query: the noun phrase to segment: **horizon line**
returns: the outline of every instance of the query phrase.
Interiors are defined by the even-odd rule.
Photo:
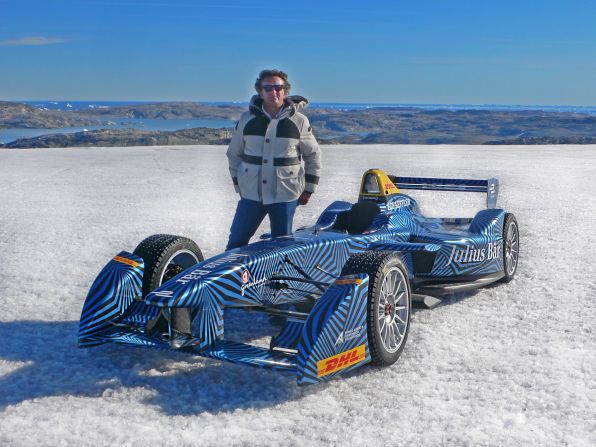
[[[536,103],[532,104],[526,103],[455,103],[411,102],[375,102],[371,101],[367,102],[355,101],[346,102],[326,101],[309,101],[309,105],[316,104],[358,105],[415,106],[493,106],[502,107],[506,106],[527,107],[569,107],[592,108],[596,107],[596,105],[584,104],[580,105],[576,104],[540,104]],[[202,103],[248,104],[250,101],[226,100],[195,100],[191,99],[179,100],[130,100],[112,99],[108,100],[102,99],[36,99],[22,99],[8,100],[0,99],[0,102],[61,102],[90,103],[95,102],[104,103],[111,102],[140,103],[177,103],[181,102]]]

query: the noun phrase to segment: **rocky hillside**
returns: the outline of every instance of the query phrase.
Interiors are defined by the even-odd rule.
[[[24,104],[11,102],[0,101],[0,128],[50,128],[73,127],[92,125],[101,125],[105,123],[97,119],[78,115],[74,113],[58,111],[44,110]]]
[[[94,117],[125,118],[164,119],[222,119],[237,120],[244,109],[238,106],[217,106],[209,105],[193,102],[161,102],[163,103],[140,104],[136,105],[112,107],[89,109],[89,110],[67,113],[77,113],[83,116]]]
[[[521,138],[525,141],[538,141],[542,138],[547,138],[554,142],[558,139],[562,141],[596,138],[596,117],[582,114],[533,111],[449,110],[428,110],[412,108],[370,108],[372,109],[343,111],[339,110],[311,109],[308,114],[318,137],[329,142],[343,143],[386,144],[481,144],[498,141],[498,144],[508,144]]]
[[[596,138],[596,117],[584,114],[562,112],[478,110],[430,110],[406,107],[378,107],[366,109],[351,110],[308,108],[304,111],[309,117],[316,136],[321,143],[366,144],[593,144]],[[161,119],[215,119],[236,120],[244,110],[245,106],[214,106],[188,102],[176,102],[144,104],[77,111],[44,111],[22,104],[0,103],[0,127],[42,127],[46,128],[95,125],[109,123],[109,119],[126,118]],[[212,129],[199,128],[174,132],[119,130],[112,129],[68,135],[56,135],[25,139],[10,143],[5,147],[121,146],[148,144],[223,144],[229,136],[230,129]]]
[[[3,145],[7,148],[42,148],[75,147],[149,146],[158,145],[181,145],[204,144],[228,144],[232,135],[229,129],[195,128],[169,132],[163,131],[144,131],[132,129],[105,129],[67,134],[54,134],[19,140]]]

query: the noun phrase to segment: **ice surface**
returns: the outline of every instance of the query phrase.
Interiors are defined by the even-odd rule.
[[[89,286],[106,261],[122,249],[132,250],[144,236],[160,232],[185,235],[197,241],[208,257],[224,248],[236,201],[227,170],[224,147],[209,146],[70,149],[0,150],[0,445],[176,445],[421,445],[596,446],[596,267],[596,195],[596,146],[323,146],[324,168],[319,189],[308,206],[298,209],[296,227],[313,222],[325,206],[333,200],[355,200],[362,171],[373,166],[403,176],[500,178],[501,186],[499,205],[516,214],[520,225],[521,255],[518,274],[512,283],[454,296],[436,310],[414,312],[408,344],[398,363],[388,368],[365,367],[344,379],[300,389],[290,376],[175,353],[113,346],[79,350],[76,345],[78,317]],[[425,212],[435,215],[470,216],[483,204],[484,196],[456,193],[417,193]]]

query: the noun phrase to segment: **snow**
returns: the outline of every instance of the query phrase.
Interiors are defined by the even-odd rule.
[[[159,232],[185,235],[197,241],[207,257],[219,253],[225,245],[236,201],[225,163],[224,146],[203,146],[26,150],[0,150],[0,445],[119,445],[132,446],[366,444],[370,445],[485,446],[596,446],[596,267],[596,199],[592,188],[596,174],[596,146],[324,146],[324,169],[320,187],[308,206],[299,208],[295,226],[309,224],[333,200],[355,201],[361,174],[368,167],[378,167],[398,175],[479,178],[500,177],[500,206],[516,214],[520,225],[521,255],[518,273],[513,282],[450,297],[442,307],[414,312],[407,347],[396,365],[386,368],[365,367],[344,378],[316,386],[298,388],[291,376],[175,353],[110,345],[80,350],[76,344],[78,320],[87,289],[103,265],[121,249],[132,250],[145,236]],[[484,201],[478,193],[416,193],[427,214],[469,217]]]

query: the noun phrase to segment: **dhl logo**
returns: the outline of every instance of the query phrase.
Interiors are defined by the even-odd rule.
[[[137,267],[141,264],[137,262],[120,256],[117,256],[113,258],[113,260],[121,263],[129,265],[136,268]]]
[[[365,359],[365,345],[364,344],[347,351],[345,351],[332,357],[327,358],[317,362],[317,376],[322,377],[340,370],[344,369]]]
[[[393,192],[398,192],[398,190],[396,186],[391,182],[387,182],[389,183],[385,183],[384,188],[386,190]]]

